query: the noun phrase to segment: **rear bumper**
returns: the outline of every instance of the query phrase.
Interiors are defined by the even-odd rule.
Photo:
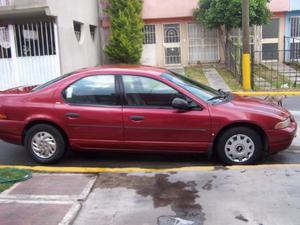
[[[0,139],[6,142],[13,143],[13,144],[22,145],[22,132],[24,128],[24,123],[20,122],[5,120],[1,120],[0,123]]]
[[[276,130],[277,129],[265,131],[268,137],[269,143],[269,153],[272,154],[273,154],[286,149],[290,146],[297,133],[297,124],[294,122],[292,122],[290,126],[284,129]]]

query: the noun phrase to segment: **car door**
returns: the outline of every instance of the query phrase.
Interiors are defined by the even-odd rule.
[[[172,107],[172,100],[176,97],[187,98],[183,94],[159,80],[144,76],[126,75],[122,75],[124,98],[125,104],[123,110],[124,132],[124,137],[125,145],[131,148],[150,150],[162,150],[166,151],[170,150],[191,151],[206,151],[209,145],[211,138],[210,118],[209,111],[204,107],[200,107],[189,99],[192,105],[196,106],[194,109],[185,111],[179,110]]]
[[[119,100],[120,96],[117,89],[117,80],[115,75],[92,75],[80,79],[74,82],[63,90],[62,95],[64,103],[60,104],[56,104],[56,110],[67,128],[68,134],[71,142],[75,147],[97,149],[99,148],[104,149],[110,147],[117,148],[121,147],[123,136],[122,111],[122,107]]]

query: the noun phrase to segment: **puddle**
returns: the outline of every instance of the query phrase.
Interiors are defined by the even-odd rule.
[[[98,179],[94,187],[95,188],[108,189],[121,187],[134,190],[140,195],[144,197],[151,197],[152,199],[154,208],[165,207],[169,206],[176,215],[163,215],[156,220],[161,221],[159,225],[202,225],[205,220],[205,215],[202,211],[202,208],[200,204],[196,203],[196,200],[199,196],[196,188],[196,184],[193,180],[186,183],[181,181],[173,182],[168,181],[170,174],[157,174],[152,177],[142,176],[138,176],[123,174],[101,174]],[[170,220],[168,221],[173,221],[177,219],[177,223],[173,223],[165,224],[167,216]]]

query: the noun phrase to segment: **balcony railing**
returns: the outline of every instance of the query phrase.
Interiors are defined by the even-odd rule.
[[[10,0],[0,0],[0,7],[7,6],[11,6],[12,5],[12,1]]]

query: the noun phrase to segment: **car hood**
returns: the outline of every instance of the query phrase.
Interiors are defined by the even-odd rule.
[[[252,97],[244,97],[236,95],[234,95],[234,98],[230,102],[233,106],[238,108],[241,110],[254,113],[258,113],[269,114],[270,116],[274,116],[286,118],[290,116],[290,113],[285,109],[284,108],[271,103],[269,103],[261,99]]]
[[[4,91],[0,91],[0,94],[23,94],[31,92],[32,89],[36,87],[36,85],[34,86],[22,86],[10,89]]]

